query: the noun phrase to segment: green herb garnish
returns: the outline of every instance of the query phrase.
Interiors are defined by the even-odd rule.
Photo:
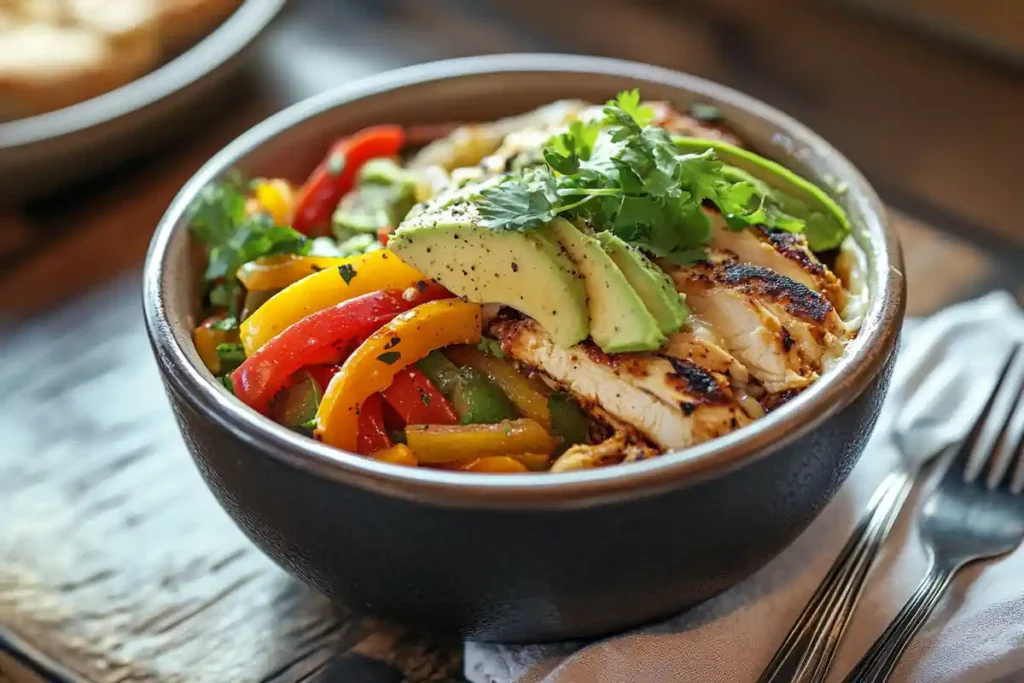
[[[378,355],[377,359],[386,364],[391,365],[398,361],[401,356],[400,352],[394,351],[389,351]]]
[[[248,185],[238,176],[208,185],[201,192],[190,210],[190,226],[193,233],[210,251],[203,278],[210,288],[208,295],[213,306],[227,308],[232,316],[237,317],[242,288],[235,275],[240,265],[263,257],[284,254],[305,254],[310,244],[305,236],[289,227],[275,225],[272,218],[264,212],[246,216],[244,188]]]
[[[507,176],[498,184],[483,190],[475,200],[483,226],[497,230],[527,230],[539,227],[559,215],[584,220],[597,230],[608,230],[637,248],[681,266],[706,258],[706,246],[711,236],[711,224],[701,208],[705,202],[716,205],[734,229],[756,224],[793,230],[803,229],[802,221],[766,205],[767,187],[729,175],[710,147],[698,153],[680,153],[665,129],[649,125],[654,116],[648,107],[641,105],[639,93],[635,90],[624,92],[605,106],[603,120],[590,123],[574,122],[567,132],[554,138],[544,150],[545,165],[526,169],[519,176]]]
[[[483,352],[498,358],[504,358],[504,354],[498,341],[494,338],[483,336],[477,346],[478,349]]]
[[[357,273],[356,269],[351,264],[344,264],[337,267],[340,275],[347,285],[356,277]]]
[[[221,369],[227,372],[230,372],[239,366],[246,358],[244,347],[239,343],[222,343],[217,345],[216,350],[217,355],[220,361]]]
[[[230,375],[225,375],[221,377],[220,376],[219,380],[223,386],[227,389],[227,391],[233,395],[235,395],[234,387],[233,386],[233,382]]]

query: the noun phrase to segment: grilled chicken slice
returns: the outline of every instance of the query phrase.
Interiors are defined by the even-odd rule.
[[[748,422],[749,418],[738,405],[727,382],[688,360],[650,354],[619,354],[610,358],[589,341],[567,349],[558,347],[535,321],[500,319],[491,323],[490,332],[500,341],[504,353],[521,363],[546,374],[572,392],[585,403],[597,404],[616,418],[633,427],[642,435],[663,449],[678,449],[725,434]]]
[[[723,348],[721,340],[708,325],[691,314],[684,327],[680,331],[669,336],[668,340],[659,351],[664,355],[683,360],[688,360],[714,374],[723,375],[740,384],[749,382],[749,374],[745,366]]]
[[[802,388],[816,379],[826,356],[841,352],[841,341],[846,336],[843,324],[828,299],[807,287],[764,267],[738,262],[729,254],[712,254],[712,261],[687,268],[673,268],[669,271],[678,290],[686,294],[688,305],[722,337],[725,346],[769,392],[774,393]]]
[[[657,451],[638,437],[631,428],[619,429],[610,437],[596,444],[578,444],[571,447],[558,457],[552,465],[549,471],[558,472],[592,468],[620,462],[631,462],[657,456]]]
[[[712,247],[716,250],[729,252],[736,255],[740,261],[770,269],[825,296],[837,310],[842,310],[844,303],[844,293],[841,283],[834,273],[823,265],[810,250],[803,235],[781,231],[770,231],[760,225],[736,231],[729,227],[720,213],[712,209],[704,209],[713,224]]]

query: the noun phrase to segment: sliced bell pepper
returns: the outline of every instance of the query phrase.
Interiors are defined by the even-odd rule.
[[[225,329],[217,325],[226,317],[222,314],[209,317],[193,330],[193,339],[197,352],[204,364],[213,375],[221,375],[221,360],[216,348],[222,344],[235,343],[238,338],[238,331],[233,329]]]
[[[357,296],[381,290],[403,290],[412,286],[427,287],[424,276],[390,252],[383,250],[357,256],[336,267],[321,271],[300,279],[276,294],[240,325],[241,340],[249,356],[290,325],[311,314]]]
[[[559,442],[548,434],[540,424],[527,418],[494,424],[441,426],[437,425],[412,425],[405,427],[407,443],[421,463],[437,464],[458,461],[469,461],[483,457],[524,453],[550,453]]]
[[[314,378],[321,390],[321,395],[328,385],[330,381],[340,368],[340,366],[335,364],[323,364],[310,366],[304,369]]]
[[[276,422],[290,428],[298,428],[314,418],[318,404],[323,393],[321,387],[311,374],[301,370],[293,376],[290,384],[275,395],[270,404],[270,416]]]
[[[540,383],[525,376],[508,361],[487,354],[474,347],[460,346],[446,349],[445,354],[458,365],[468,367],[482,374],[497,386],[511,401],[522,415],[535,420],[546,428],[550,428],[551,418],[547,398]]]
[[[355,257],[283,255],[263,258],[246,263],[237,270],[236,275],[248,291],[264,291],[282,289],[305,277],[320,271],[338,267],[351,262]]]
[[[498,387],[483,375],[468,367],[459,369],[459,380],[452,393],[453,404],[462,424],[493,424],[519,417],[514,405]]]
[[[524,473],[529,471],[527,467],[517,460],[512,457],[506,456],[489,456],[476,459],[469,462],[459,468],[464,471],[486,473]]]
[[[356,449],[358,409],[367,396],[386,389],[400,370],[414,363],[432,350],[453,344],[477,343],[481,335],[481,311],[479,305],[455,299],[447,299],[423,304],[397,317],[373,334],[350,355],[328,387],[318,410],[316,434],[327,444],[349,451]]]
[[[414,467],[419,464],[412,450],[405,444],[399,443],[387,448],[377,451],[372,454],[373,459],[393,464]]]
[[[553,458],[548,453],[517,453],[509,456],[523,465],[530,471],[543,471],[549,469]]]
[[[458,416],[450,402],[428,378],[415,366],[409,366],[398,373],[390,385],[382,394],[384,399],[395,411],[405,424],[458,424]]]
[[[397,155],[404,144],[405,137],[402,127],[391,125],[380,125],[364,129],[335,143],[325,158],[307,179],[298,193],[292,227],[299,232],[309,235],[328,226],[332,215],[344,194],[353,188],[360,167],[369,159]]]
[[[383,402],[380,394],[374,393],[366,398],[359,410],[358,419],[358,430],[357,449],[359,453],[366,455],[385,449],[390,448],[392,444],[385,427],[382,408]]]
[[[422,303],[447,296],[447,291],[437,286],[427,286],[422,291],[417,288],[409,299],[400,291],[382,291],[365,294],[312,314],[293,324],[252,353],[231,375],[235,394],[243,402],[260,412],[264,412],[271,398],[287,384],[292,374],[306,366],[337,363],[366,338],[398,315]]]
[[[257,182],[255,187],[254,194],[262,209],[270,215],[276,225],[285,226],[290,225],[294,206],[294,193],[292,187],[285,179],[270,179]]]

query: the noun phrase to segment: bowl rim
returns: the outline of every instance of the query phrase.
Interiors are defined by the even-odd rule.
[[[83,101],[55,110],[0,123],[0,150],[21,148],[78,133],[100,126],[162,101],[222,67],[252,43],[270,24],[284,6],[287,0],[244,0],[223,22],[192,45],[158,67],[123,85]]]
[[[182,188],[157,226],[143,271],[143,303],[147,330],[166,387],[220,427],[260,453],[329,480],[404,499],[446,507],[517,508],[583,507],[686,487],[767,456],[819,426],[863,393],[895,350],[905,305],[905,289],[900,248],[895,232],[886,228],[885,208],[869,183],[843,155],[804,125],[768,105],[732,89],[695,76],[660,67],[616,59],[562,54],[503,54],[443,60],[384,72],[322,93],[291,106],[251,128],[211,158]],[[333,448],[295,433],[261,415],[215,385],[206,369],[195,366],[174,334],[163,295],[169,286],[165,268],[171,236],[185,227],[182,217],[199,190],[244,156],[279,133],[328,110],[408,86],[490,74],[517,72],[560,72],[618,76],[654,82],[729,104],[773,125],[821,159],[826,159],[833,174],[847,185],[847,198],[864,217],[869,242],[878,246],[867,255],[877,279],[876,291],[860,332],[836,366],[796,398],[744,428],[690,448],[644,461],[582,471],[481,476],[477,474],[395,466]]]

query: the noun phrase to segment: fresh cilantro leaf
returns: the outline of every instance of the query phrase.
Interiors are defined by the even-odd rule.
[[[430,395],[425,392],[420,392],[420,399],[423,405],[429,407],[431,404],[431,400]]]
[[[607,102],[609,106],[616,106],[631,117],[635,121],[638,126],[643,127],[651,124],[654,118],[654,111],[649,107],[641,104],[641,98],[639,88],[619,93],[615,100]]]
[[[208,248],[208,258],[204,279],[209,287],[208,295],[211,305],[228,309],[231,315],[237,316],[242,289],[235,275],[241,265],[259,258],[283,254],[305,254],[309,249],[310,243],[305,236],[289,227],[275,225],[272,218],[263,212],[247,216],[245,209],[247,184],[237,173],[224,180],[209,185],[202,189],[189,211],[190,227],[194,236]]]
[[[232,331],[238,328],[238,319],[233,316],[226,316],[226,317],[213,323],[210,328],[225,331]]]
[[[499,184],[483,190],[475,202],[481,217],[480,224],[485,227],[498,230],[523,230],[537,227],[552,220],[556,215],[543,188],[535,183],[528,183],[522,178],[511,176]]]
[[[304,430],[313,431],[316,427],[316,418],[314,417],[307,421],[300,424],[299,427]]]
[[[477,346],[477,348],[481,351],[497,358],[504,358],[504,354],[498,341],[492,337],[483,336]]]
[[[233,386],[233,382],[229,374],[223,376],[218,379],[227,391],[233,395],[235,395],[234,387]]]

